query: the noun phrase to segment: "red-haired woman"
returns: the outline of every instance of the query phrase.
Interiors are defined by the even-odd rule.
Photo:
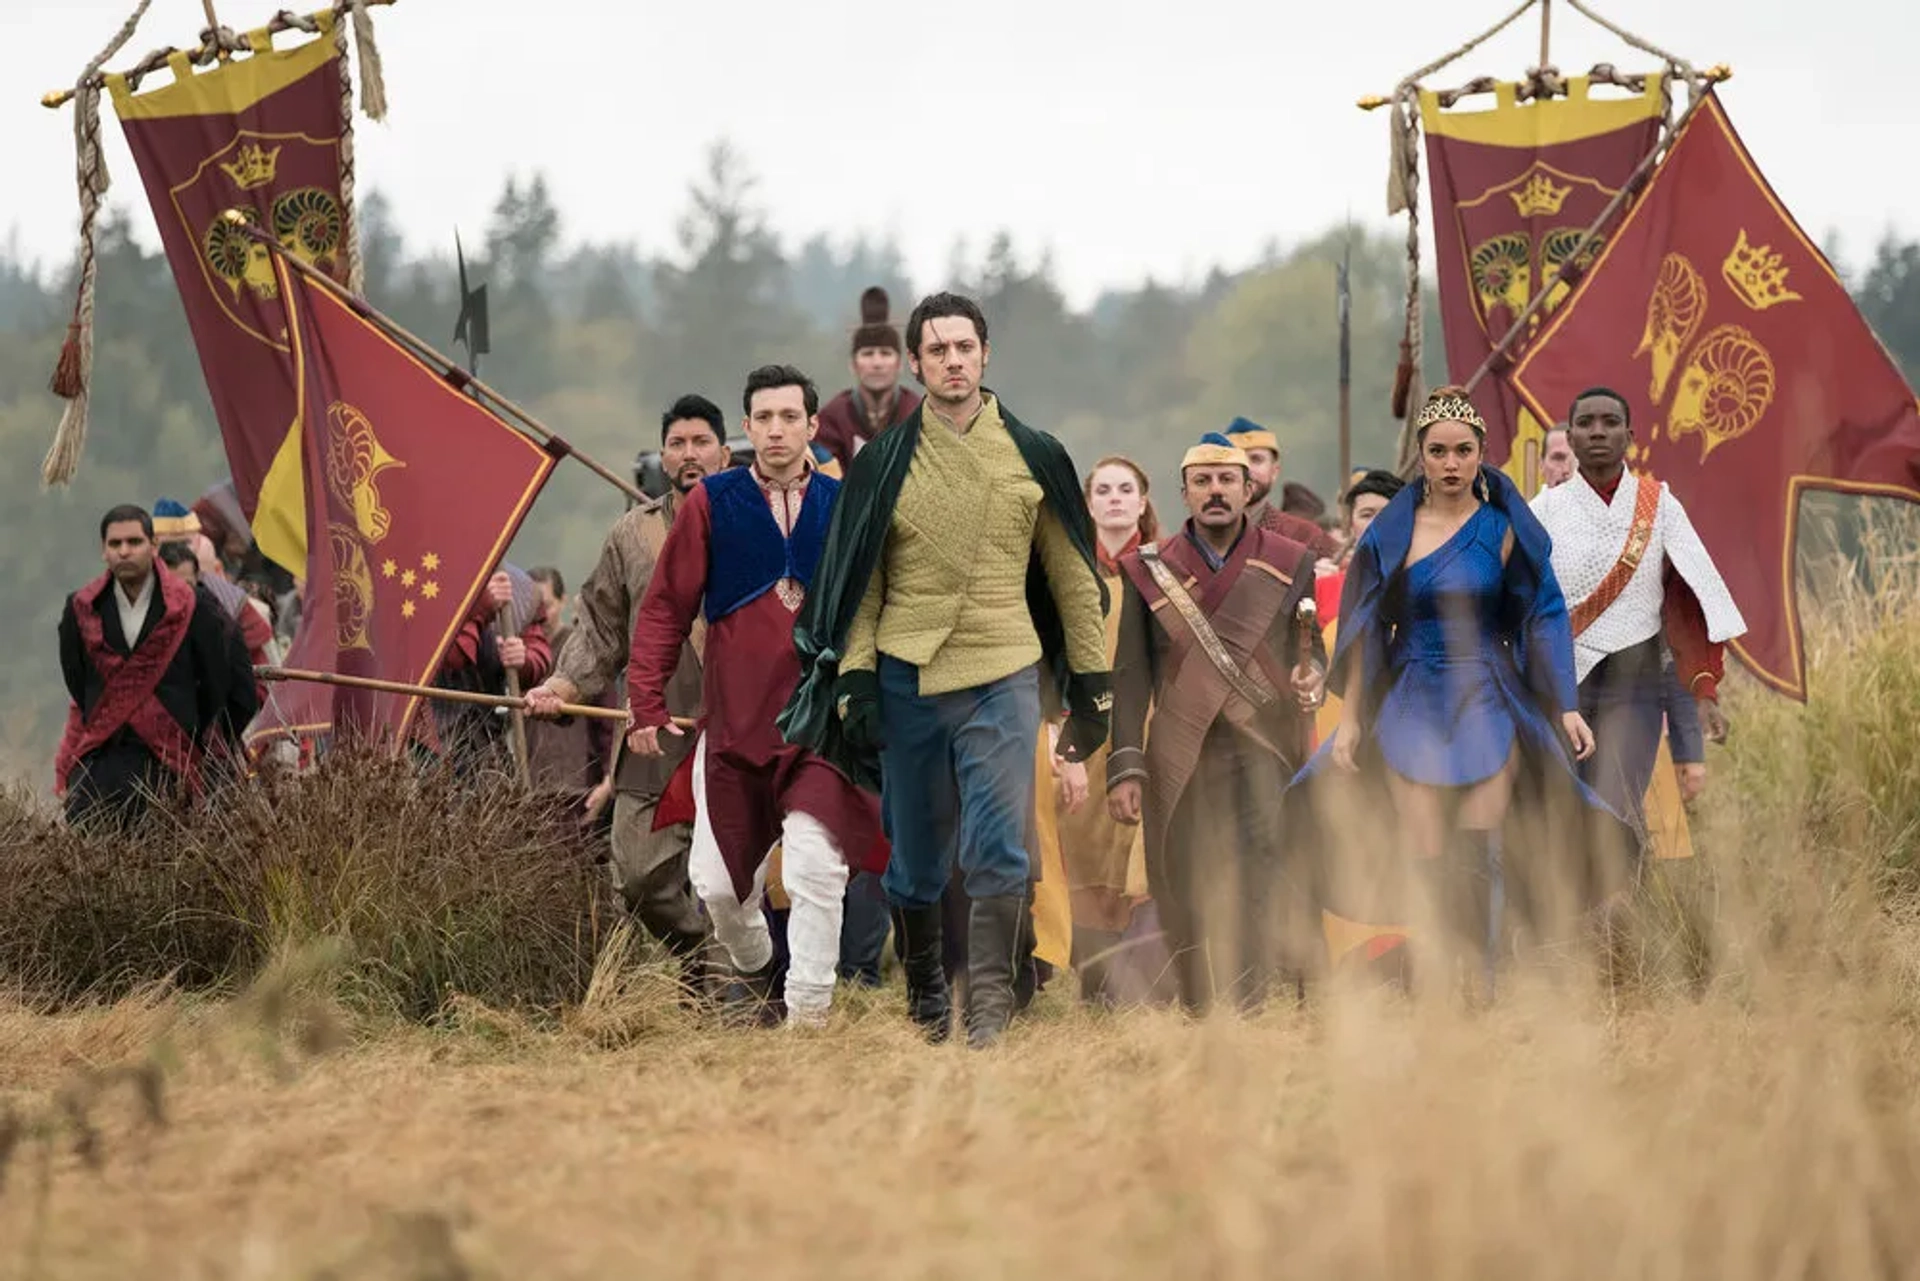
[[[1140,827],[1114,823],[1103,804],[1086,802],[1087,796],[1105,796],[1108,749],[1104,747],[1083,765],[1069,764],[1042,753],[1054,787],[1041,789],[1038,819],[1044,858],[1048,844],[1057,844],[1071,903],[1071,956],[1087,1000],[1109,1005],[1144,996],[1154,974],[1132,983],[1122,981],[1116,967],[1123,938],[1146,894]],[[1127,457],[1109,456],[1099,460],[1085,478],[1085,492],[1095,526],[1099,567],[1108,589],[1107,644],[1110,661],[1116,640],[1121,586],[1118,558],[1158,536],[1159,524],[1149,497],[1149,480],[1142,466]],[[1049,932],[1044,918],[1035,922],[1043,936]]]

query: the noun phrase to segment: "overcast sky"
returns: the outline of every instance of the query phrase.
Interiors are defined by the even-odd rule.
[[[454,226],[477,233],[507,172],[545,170],[564,216],[567,241],[632,239],[647,253],[669,247],[686,188],[713,138],[731,137],[760,177],[760,198],[789,245],[816,231],[893,233],[919,282],[940,277],[958,238],[977,248],[1001,225],[1031,254],[1048,249],[1074,301],[1143,279],[1196,280],[1212,264],[1238,265],[1343,219],[1383,227],[1388,121],[1352,105],[1499,18],[1511,0],[1184,0],[967,0],[938,4],[771,0],[407,0],[375,12],[392,110],[385,124],[359,123],[359,181],[389,194],[412,246],[450,243]],[[1593,0],[1599,10],[1701,66],[1724,60],[1737,72],[1723,99],[1763,170],[1816,241],[1837,230],[1848,258],[1859,260],[1890,225],[1920,234],[1920,178],[1905,142],[1910,62],[1920,25],[1912,0]],[[134,0],[0,0],[9,69],[0,126],[8,168],[0,220],[29,254],[57,263],[73,251],[72,113],[39,107],[40,92],[70,82],[131,10]],[[1554,62],[1570,72],[1604,59],[1635,69],[1649,62],[1561,4],[1553,6]],[[1514,77],[1535,59],[1539,27],[1532,17],[1436,79],[1455,84],[1482,73]],[[189,44],[203,21],[199,0],[156,0],[118,66],[161,44]],[[152,220],[110,107],[105,110],[116,202],[133,204],[150,243]],[[281,0],[215,0],[222,22],[238,28],[261,21]]]

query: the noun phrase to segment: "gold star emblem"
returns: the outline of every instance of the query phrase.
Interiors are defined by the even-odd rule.
[[[436,599],[439,593],[438,583],[430,580],[423,583],[420,588],[421,594],[425,599],[431,600]]]
[[[401,611],[403,618],[410,619],[414,616],[416,609],[415,603],[411,599],[403,601]]]
[[[428,572],[436,571],[440,566],[440,558],[435,554],[430,552],[423,555],[421,562],[421,569]]]
[[[389,579],[394,578],[398,570],[396,562],[391,559],[388,559],[383,562],[381,569],[382,576]]]
[[[410,569],[401,573],[400,577],[400,581],[403,587],[409,588],[413,587],[416,581],[416,575],[414,571]]]

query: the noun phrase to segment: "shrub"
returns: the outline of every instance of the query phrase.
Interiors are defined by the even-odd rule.
[[[249,981],[276,952],[326,939],[344,947],[341,996],[356,1007],[424,1019],[457,992],[499,1005],[557,1008],[584,996],[609,911],[610,889],[560,815],[508,787],[465,787],[444,770],[337,751],[309,776],[272,779],[223,792],[203,806],[155,813],[131,836],[63,828],[17,792],[0,799],[0,864],[10,888],[0,899],[0,974],[46,1002],[115,995],[167,976],[192,987],[236,987]]]

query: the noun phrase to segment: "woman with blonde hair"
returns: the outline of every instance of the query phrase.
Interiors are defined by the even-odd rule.
[[[1046,785],[1039,790],[1037,823],[1045,870],[1063,872],[1071,918],[1071,963],[1080,975],[1084,999],[1112,1006],[1122,999],[1114,981],[1113,962],[1146,892],[1141,828],[1114,823],[1103,804],[1086,804],[1086,797],[1105,795],[1108,748],[1104,746],[1084,764],[1070,764],[1055,757],[1051,747],[1059,726],[1048,725],[1048,749],[1040,754]],[[1121,583],[1118,558],[1159,536],[1159,521],[1149,498],[1150,482],[1143,468],[1131,458],[1113,455],[1101,458],[1086,476],[1084,489],[1095,526],[1098,565],[1107,587],[1107,650],[1110,663],[1116,642]],[[1037,922],[1043,935],[1048,933],[1044,920]]]

